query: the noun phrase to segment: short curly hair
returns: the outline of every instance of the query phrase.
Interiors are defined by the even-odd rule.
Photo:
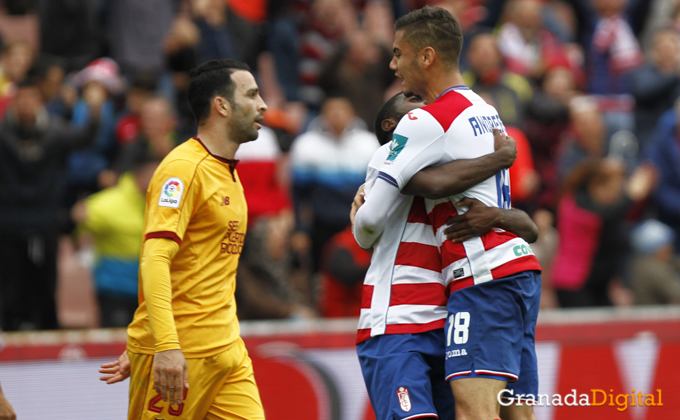
[[[463,43],[463,35],[461,27],[457,20],[447,11],[443,9],[426,6],[420,9],[415,10],[402,17],[395,22],[395,31],[404,30],[404,40],[416,51],[420,51],[428,46],[433,48],[444,64],[450,67],[458,67]]]

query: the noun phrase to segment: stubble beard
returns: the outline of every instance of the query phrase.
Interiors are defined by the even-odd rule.
[[[234,104],[232,116],[228,123],[229,134],[232,139],[239,144],[255,140],[259,137],[259,131],[254,126],[254,121],[247,117],[240,106]]]

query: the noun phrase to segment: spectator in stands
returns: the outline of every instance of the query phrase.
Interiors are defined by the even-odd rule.
[[[82,128],[76,129],[49,115],[44,108],[40,92],[33,80],[27,79],[18,85],[16,94],[10,108],[0,126],[0,233],[3,239],[0,243],[0,325],[3,330],[13,331],[21,329],[53,329],[58,327],[55,302],[57,242],[57,231],[60,224],[59,211],[59,183],[67,153],[74,149],[85,147],[93,142],[98,126],[96,121],[106,97],[101,91],[94,91],[85,97],[91,117]]]
[[[629,76],[630,80],[630,92],[634,96],[636,103],[635,119],[636,133],[640,144],[640,148],[644,151],[652,139],[657,122],[663,113],[672,108],[675,101],[680,95],[680,42],[679,35],[673,30],[661,30],[655,34],[653,38],[648,62],[640,68],[632,71]]]
[[[42,96],[47,111],[52,115],[59,118],[70,119],[77,94],[74,89],[70,89],[75,93],[68,102],[64,96],[65,88],[64,90],[65,70],[57,60],[45,59],[40,59],[35,67],[37,84]]]
[[[138,70],[154,71],[158,72],[163,69],[165,64],[162,46],[165,37],[172,25],[174,16],[175,0],[146,0],[142,2],[135,0],[117,0],[108,3],[108,17],[111,45],[111,56],[121,67],[123,74],[134,74]]]
[[[558,171],[560,183],[564,181],[574,167],[587,158],[603,158],[606,148],[606,127],[597,103],[594,99],[586,96],[574,98],[570,103],[569,110],[571,125],[571,129],[562,143],[558,158]]]
[[[62,60],[68,72],[81,69],[100,55],[105,37],[105,32],[101,30],[102,24],[101,3],[84,0],[54,1],[46,0],[37,0],[36,6],[39,23],[41,55],[53,59],[58,58]]]
[[[16,414],[12,406],[6,398],[0,386],[0,420],[16,420]]]
[[[237,41],[236,34],[239,32],[233,32],[228,22],[227,2],[220,0],[201,0],[193,3],[194,22],[198,29],[200,34],[200,40],[197,46],[197,54],[198,62],[201,63],[212,59],[227,58],[240,60],[236,45]]]
[[[524,110],[532,97],[532,88],[526,79],[519,75],[504,70],[502,66],[502,58],[496,44],[495,37],[491,34],[483,33],[473,38],[470,42],[467,55],[470,70],[463,73],[463,77],[467,86],[478,93],[486,93],[490,95],[498,106],[497,110],[505,125],[522,126]]]
[[[350,0],[316,0],[311,5],[310,9],[306,15],[300,35],[300,49],[301,53],[300,60],[296,67],[300,73],[301,84],[298,99],[314,109],[319,110],[324,100],[324,94],[319,84],[319,77],[323,62],[329,58],[346,36],[358,28],[358,21],[357,12]]]
[[[100,123],[95,142],[90,148],[72,153],[68,158],[67,177],[67,189],[64,201],[65,205],[69,207],[85,194],[91,193],[115,184],[116,179],[106,170],[110,167],[115,149],[115,109],[113,96],[121,92],[125,85],[119,74],[118,66],[112,59],[102,58],[94,61],[75,76],[74,82],[82,91],[82,98],[77,101],[73,109],[72,124],[77,127],[85,125],[90,118],[91,108],[87,106],[87,97],[91,95],[102,96],[106,98],[99,111],[98,119]]]
[[[394,73],[389,67],[392,56],[391,49],[373,40],[369,33],[362,31],[356,31],[350,35],[346,41],[342,43],[324,65],[319,78],[319,83],[327,95],[332,96],[344,95],[348,98],[359,116],[367,126],[371,126],[379,109],[382,105],[384,92],[395,80]]]
[[[675,233],[671,228],[655,220],[651,219],[642,223],[632,231],[632,243],[635,254],[631,271],[632,287],[636,304],[680,304],[680,272],[677,266],[673,264],[673,256]]]
[[[534,167],[532,153],[530,145],[525,135],[520,129],[510,126],[506,126],[507,134],[514,139],[517,147],[517,158],[509,170],[512,188],[512,198],[513,206],[517,205],[519,208],[526,208],[531,205],[540,186],[540,179]]]
[[[534,80],[540,81],[548,69],[559,66],[579,68],[582,63],[572,63],[566,48],[555,34],[544,27],[542,15],[542,2],[538,0],[514,0],[508,3],[508,9],[509,21],[503,24],[498,35],[498,47],[505,60],[508,70]]]
[[[587,77],[588,93],[603,95],[622,94],[627,92],[624,73],[638,67],[643,64],[643,57],[641,48],[635,34],[640,28],[649,10],[649,1],[643,0],[633,0],[628,3],[624,0],[568,0],[574,10],[578,23],[578,38],[586,53]]]
[[[569,103],[576,93],[574,83],[574,76],[568,68],[558,67],[547,71],[540,88],[536,90],[528,107],[523,127],[531,147],[534,164],[541,180],[541,187],[538,200],[542,207],[554,210],[559,192],[559,184],[557,167],[556,163],[560,142],[569,127]]]
[[[114,168],[119,174],[132,169],[132,164],[136,156],[143,152],[148,154],[159,161],[163,159],[177,144],[177,139],[175,131],[176,119],[170,104],[167,99],[159,95],[150,95],[143,103],[140,108],[140,130],[135,141],[127,144],[122,147],[115,161]]]
[[[557,216],[557,227],[559,234],[559,244],[552,271],[552,281],[561,307],[607,306],[612,304],[608,294],[611,281],[619,274],[627,248],[627,237],[624,231],[624,218],[634,203],[645,199],[653,189],[654,173],[649,167],[640,166],[626,182],[625,175],[625,165],[617,160],[590,158],[575,167],[570,173],[565,184],[563,197],[560,201]]]
[[[371,254],[359,247],[355,240],[350,226],[331,238],[325,246],[322,258],[320,271],[321,281],[321,293],[319,305],[322,316],[328,318],[355,317],[359,316],[362,303],[363,281],[371,260]]]
[[[142,108],[146,101],[153,95],[157,88],[157,82],[155,73],[151,72],[138,72],[135,76],[126,94],[126,106],[123,114],[116,123],[115,131],[116,147],[124,147],[125,145],[136,141],[141,129],[141,118]]]
[[[287,171],[287,155],[282,152],[278,139],[274,131],[264,126],[259,132],[258,139],[241,145],[234,157],[239,160],[238,170],[248,205],[248,230],[240,260],[237,282],[242,291],[237,292],[237,302],[240,314],[248,318],[284,318],[292,316],[312,317],[313,311],[308,308],[304,312],[304,305],[312,302],[291,283],[291,252],[289,239],[294,227],[294,218],[289,192],[289,175]]]
[[[29,44],[23,41],[13,41],[3,47],[0,56],[0,98],[10,98],[14,95],[17,83],[25,78],[33,62],[33,52]]]
[[[654,200],[658,214],[659,221],[671,227],[675,232],[675,253],[680,255],[680,124],[678,124],[680,112],[680,99],[676,104],[674,109],[668,111],[660,118],[653,142],[650,148],[648,156],[654,164],[658,172],[658,184],[654,196]]]
[[[298,234],[304,239],[297,241],[311,246],[314,267],[318,268],[322,248],[329,239],[348,225],[347,207],[352,201],[357,188],[363,183],[368,163],[379,145],[374,135],[367,131],[364,124],[356,115],[350,102],[344,98],[329,98],[323,105],[321,116],[310,123],[309,131],[297,138],[292,145],[291,154],[291,164],[293,176],[293,195],[295,207]]]
[[[141,251],[146,191],[152,176],[160,161],[141,150],[134,158],[132,171],[124,173],[115,186],[91,195],[74,206],[71,213],[73,220],[79,225],[80,229],[93,237],[96,256],[96,264],[94,270],[94,277],[102,327],[125,327],[131,322],[138,303],[137,293],[138,289],[139,256]]]

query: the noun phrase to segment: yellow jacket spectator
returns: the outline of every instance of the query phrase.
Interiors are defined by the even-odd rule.
[[[90,196],[75,206],[72,212],[74,220],[79,223],[81,230],[89,233],[93,236],[96,255],[96,264],[93,273],[95,280],[103,327],[124,327],[129,324],[138,304],[137,295],[138,285],[139,258],[141,250],[145,202],[145,193],[152,175],[158,163],[141,158],[133,171],[124,173],[120,178],[117,185]]]

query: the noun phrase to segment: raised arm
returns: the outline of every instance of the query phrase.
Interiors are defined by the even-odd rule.
[[[426,168],[416,173],[402,190],[402,194],[419,196],[430,199],[438,199],[461,193],[491,177],[503,169],[509,168],[514,163],[517,153],[516,145],[513,139],[503,134],[499,130],[493,129],[494,136],[495,152],[473,159],[462,159],[452,161],[437,167]]]
[[[529,243],[535,242],[538,238],[538,228],[528,214],[518,209],[502,209],[495,207],[488,207],[479,201],[471,198],[467,198],[455,204],[458,206],[468,206],[468,211],[462,214],[451,217],[446,221],[448,226],[444,232],[449,240],[458,243],[463,242],[471,238],[484,235],[493,228],[500,228],[515,234]]]

